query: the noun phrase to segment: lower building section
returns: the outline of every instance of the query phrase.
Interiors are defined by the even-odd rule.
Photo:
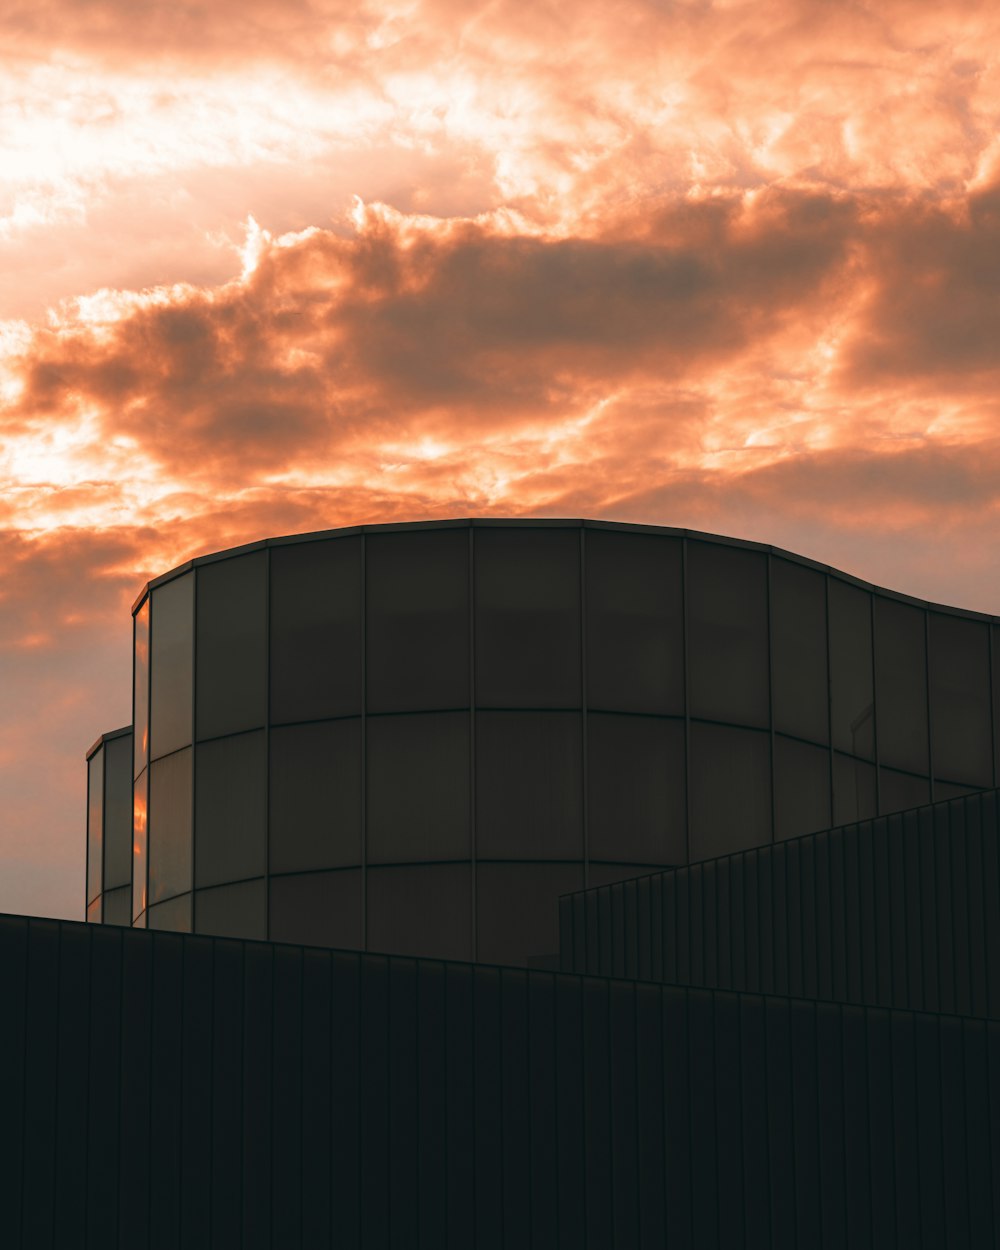
[[[0,1113],[5,1127],[0,1164],[0,1244],[13,1247],[384,1247],[569,1248],[758,1247],[990,1247],[997,1244],[1000,1188],[995,1125],[1000,1123],[1000,1024],[992,1020],[487,966],[10,917],[0,918],[0,991],[6,1015],[0,1034]]]

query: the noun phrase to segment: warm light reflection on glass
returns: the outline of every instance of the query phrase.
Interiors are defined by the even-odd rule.
[[[150,603],[148,597],[134,617],[134,701],[133,714],[134,736],[134,762],[133,775],[138,775],[148,762],[149,740],[149,663]]]
[[[147,902],[147,826],[148,806],[146,785],[148,776],[144,773],[136,783],[134,790],[133,809],[133,870],[132,874],[133,890],[133,919],[138,918],[145,910]]]

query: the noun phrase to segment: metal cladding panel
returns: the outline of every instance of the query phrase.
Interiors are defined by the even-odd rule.
[[[999,791],[985,791],[705,862],[564,896],[561,905],[568,920],[559,964],[564,971],[660,981],[976,1017],[995,1017],[1000,1009],[1000,888],[997,809]],[[662,914],[653,925],[642,899],[657,900]]]
[[[4,1177],[10,1203],[0,1214],[4,1246],[523,1246],[772,1246],[831,1246],[992,1245],[996,1236],[994,1133],[1000,1077],[999,1026],[979,1019],[567,975],[373,956],[5,917],[0,928],[0,977],[10,997],[2,1042],[11,1066],[0,1070],[16,1186]],[[74,1024],[86,1073],[65,1048]]]

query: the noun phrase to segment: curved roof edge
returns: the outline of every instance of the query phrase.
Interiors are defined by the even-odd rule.
[[[133,725],[131,724],[115,730],[108,731],[100,735],[88,749],[85,757],[88,761],[105,742],[119,738],[133,733]]]
[[[383,533],[455,528],[582,528],[640,533],[700,540],[769,554],[836,577],[845,582],[900,602],[957,616],[1000,624],[1000,616],[923,599],[872,583],[835,567],[771,544],[685,528],[587,518],[544,518],[540,517],[476,518],[470,517],[355,525],[267,538],[195,557],[148,581],[132,605],[131,611],[134,616],[152,590],[198,567],[267,548],[372,533]]]

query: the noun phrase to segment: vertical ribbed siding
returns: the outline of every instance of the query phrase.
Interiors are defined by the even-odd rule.
[[[560,900],[561,966],[564,971],[642,978],[979,1017],[1000,1015],[1000,876],[998,872],[998,791],[987,791],[622,883],[566,896]],[[662,899],[662,923],[658,928],[646,899]]]
[[[488,967],[401,959],[5,917],[0,920],[0,978],[9,996],[0,1084],[11,1167],[3,1169],[2,1244],[138,1246],[525,1246],[818,1245],[838,1247],[992,1245],[996,1236],[991,1132],[1000,1080],[1000,1024],[977,1019]]]

